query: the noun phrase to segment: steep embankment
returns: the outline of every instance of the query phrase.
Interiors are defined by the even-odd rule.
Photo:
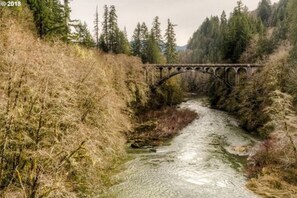
[[[92,197],[102,190],[106,178],[105,174],[116,159],[124,154],[124,147],[125,139],[123,133],[131,128],[131,121],[132,111],[126,105],[140,105],[145,103],[147,87],[143,80],[139,59],[120,55],[108,55],[76,46],[71,46],[58,42],[48,42],[38,39],[30,29],[34,26],[29,21],[33,21],[25,9],[18,17],[11,17],[12,13],[1,13],[0,46],[0,151],[1,158],[0,179],[1,197],[73,197]]]
[[[297,197],[297,146],[297,117],[293,107],[293,97],[284,91],[284,80],[288,78],[287,67],[288,69],[288,60],[290,48],[289,44],[283,43],[274,53],[270,55],[269,59],[264,69],[259,73],[255,75],[251,81],[244,85],[238,87],[230,93],[226,92],[221,92],[222,96],[218,101],[216,105],[220,108],[236,113],[239,117],[243,127],[250,131],[254,131],[266,139],[256,151],[256,154],[249,159],[248,174],[251,178],[247,185],[252,190],[265,197]]]

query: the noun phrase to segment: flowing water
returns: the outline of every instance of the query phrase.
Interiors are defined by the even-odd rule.
[[[102,197],[133,198],[249,198],[258,197],[245,187],[246,180],[242,171],[245,158],[238,155],[244,155],[247,148],[252,146],[256,141],[245,133],[239,126],[235,118],[223,112],[209,108],[202,100],[191,100],[180,105],[181,108],[187,108],[197,112],[200,116],[180,132],[182,133],[174,139],[169,146],[158,147],[156,153],[148,153],[134,154],[134,159],[125,164],[125,170],[116,176],[121,182],[113,187]]]

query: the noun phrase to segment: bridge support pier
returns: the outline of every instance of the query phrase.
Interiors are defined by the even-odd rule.
[[[159,68],[160,75],[160,79],[164,78],[163,77],[163,71],[162,73],[163,69],[164,68]]]

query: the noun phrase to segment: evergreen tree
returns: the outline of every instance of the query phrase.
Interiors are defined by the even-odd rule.
[[[120,53],[129,55],[131,50],[130,49],[130,45],[128,40],[124,32],[119,30],[118,30],[116,34],[117,36],[117,42],[116,42],[117,44],[114,50],[114,53],[119,54],[120,54]]]
[[[192,61],[196,63],[211,63],[218,62],[221,60],[222,54],[222,47],[224,44],[225,39],[224,37],[225,33],[223,33],[227,31],[227,24],[224,20],[220,27],[220,21],[218,17],[210,17],[212,18],[207,18],[202,24],[198,30],[194,33],[193,39],[189,42],[188,49],[191,49],[193,52],[192,57]],[[222,15],[223,19],[226,16]]]
[[[33,12],[34,19],[35,21],[39,36],[42,38],[44,38],[47,33],[49,28],[50,18],[49,11],[47,8],[46,2],[44,1],[32,0],[28,0],[28,3],[30,8]]]
[[[75,42],[76,42],[82,45],[90,48],[95,46],[95,43],[91,34],[87,27],[87,25],[85,22],[83,25],[80,21],[79,24],[75,27],[76,31],[75,36],[76,34],[75,39],[76,37]]]
[[[227,21],[227,17],[225,11],[223,11],[220,18],[221,25],[227,25],[228,19]]]
[[[94,32],[95,36],[96,48],[99,48],[99,18],[98,7],[97,5],[96,10],[94,24]]]
[[[168,24],[165,35],[166,42],[165,43],[165,56],[168,64],[169,63],[176,63],[177,59],[176,45],[176,41],[174,29],[175,24],[174,26],[171,22],[169,18],[168,20]]]
[[[27,2],[29,6],[33,13],[34,18],[37,30],[40,37],[43,38],[47,36],[53,36],[63,38],[67,38],[67,35],[69,31],[69,29],[66,23],[65,22],[65,8],[61,4],[59,0],[50,0],[46,1],[32,0],[27,0]]]
[[[110,48],[109,44],[108,40],[109,42],[109,10],[107,5],[104,6],[104,11],[102,27],[102,33],[99,39],[99,45],[102,50],[106,52],[108,52]]]
[[[162,35],[160,25],[159,18],[157,15],[154,19],[152,26],[151,33],[154,38],[159,46],[160,50],[162,50],[163,43],[162,40]]]
[[[159,26],[158,20],[159,19],[155,18],[155,24],[156,24],[152,29],[150,34],[148,31],[148,29],[145,23],[140,24],[138,22],[137,26],[134,31],[132,38],[131,47],[132,45],[132,55],[137,56],[141,57],[143,63],[161,63],[163,59],[162,53],[160,47],[158,40],[160,41],[161,36],[159,35],[160,31],[159,32],[160,27]],[[160,39],[155,39],[157,38],[154,36],[156,36]]]
[[[106,5],[104,8],[104,12],[102,28],[102,33],[99,39],[99,46],[102,50],[106,52],[119,53],[124,53],[129,54],[130,52],[130,48],[128,40],[124,32],[120,31],[117,22],[117,17],[116,10],[114,5],[113,5],[108,8]]]
[[[108,19],[108,43],[109,49],[111,52],[115,52],[117,47],[117,39],[119,31],[119,29],[117,23],[117,17],[116,10],[114,5],[113,4],[110,8]]]
[[[272,13],[272,9],[270,0],[262,0],[259,4],[259,5],[257,9],[257,16],[261,19],[263,23],[266,27],[270,25]]]
[[[153,34],[150,34],[148,38],[147,45],[147,51],[146,49],[147,55],[147,61],[152,64],[158,63],[162,63],[163,58],[162,55],[158,42]]]
[[[290,32],[289,37],[293,46],[293,48],[291,51],[291,60],[295,65],[297,62],[297,26],[297,2],[293,0],[289,1],[288,10],[289,19],[288,17],[289,24],[289,28]]]
[[[65,29],[64,38],[65,41],[68,41],[69,37],[68,39],[70,32],[70,24],[69,26],[70,18],[70,14],[71,10],[69,4],[69,0],[64,0],[64,25]]]
[[[239,59],[241,55],[245,50],[251,38],[251,33],[252,33],[249,21],[249,17],[247,13],[244,12],[243,5],[239,0],[237,6],[238,7],[235,7],[234,11],[228,23],[228,34],[226,38],[225,54],[224,58],[233,62],[235,62]]]
[[[228,22],[227,17],[225,11],[223,11],[220,17],[220,28],[219,41],[219,45],[220,51],[219,58],[217,59],[222,60],[223,58],[223,56],[228,49],[226,49],[227,44],[226,46],[226,44],[228,31]]]
[[[285,23],[285,21],[287,17],[288,12],[287,12],[288,10],[287,9],[289,0],[280,0],[278,4],[277,5],[276,9],[274,9],[272,16],[271,25],[273,26],[277,26],[279,22],[280,23]]]
[[[101,34],[99,38],[99,47],[102,51],[106,52],[110,51],[109,50],[104,34]]]
[[[148,45],[148,38],[149,36],[148,29],[145,23],[143,22],[141,26],[140,38],[141,42],[141,56],[143,63],[147,63],[148,61],[148,51],[147,53]]]
[[[136,56],[141,57],[142,48],[141,33],[141,24],[139,23],[138,22],[137,26],[134,31],[132,38],[131,46],[132,50],[132,55]]]

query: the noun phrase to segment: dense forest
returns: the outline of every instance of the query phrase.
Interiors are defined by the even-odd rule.
[[[290,23],[290,21],[294,21],[294,16],[289,13],[292,6],[289,1],[280,1],[279,3],[272,5],[268,0],[259,2],[257,10],[251,12],[239,1],[228,19],[224,10],[221,16],[213,16],[206,19],[198,30],[193,35],[188,44],[188,49],[191,54],[191,56],[188,61],[198,63],[206,63],[225,62],[230,63],[263,61],[267,55],[273,53],[273,50],[279,46],[281,42],[287,39],[293,39],[292,35],[289,33],[293,31],[294,23]],[[252,52],[250,47],[255,47]]]

